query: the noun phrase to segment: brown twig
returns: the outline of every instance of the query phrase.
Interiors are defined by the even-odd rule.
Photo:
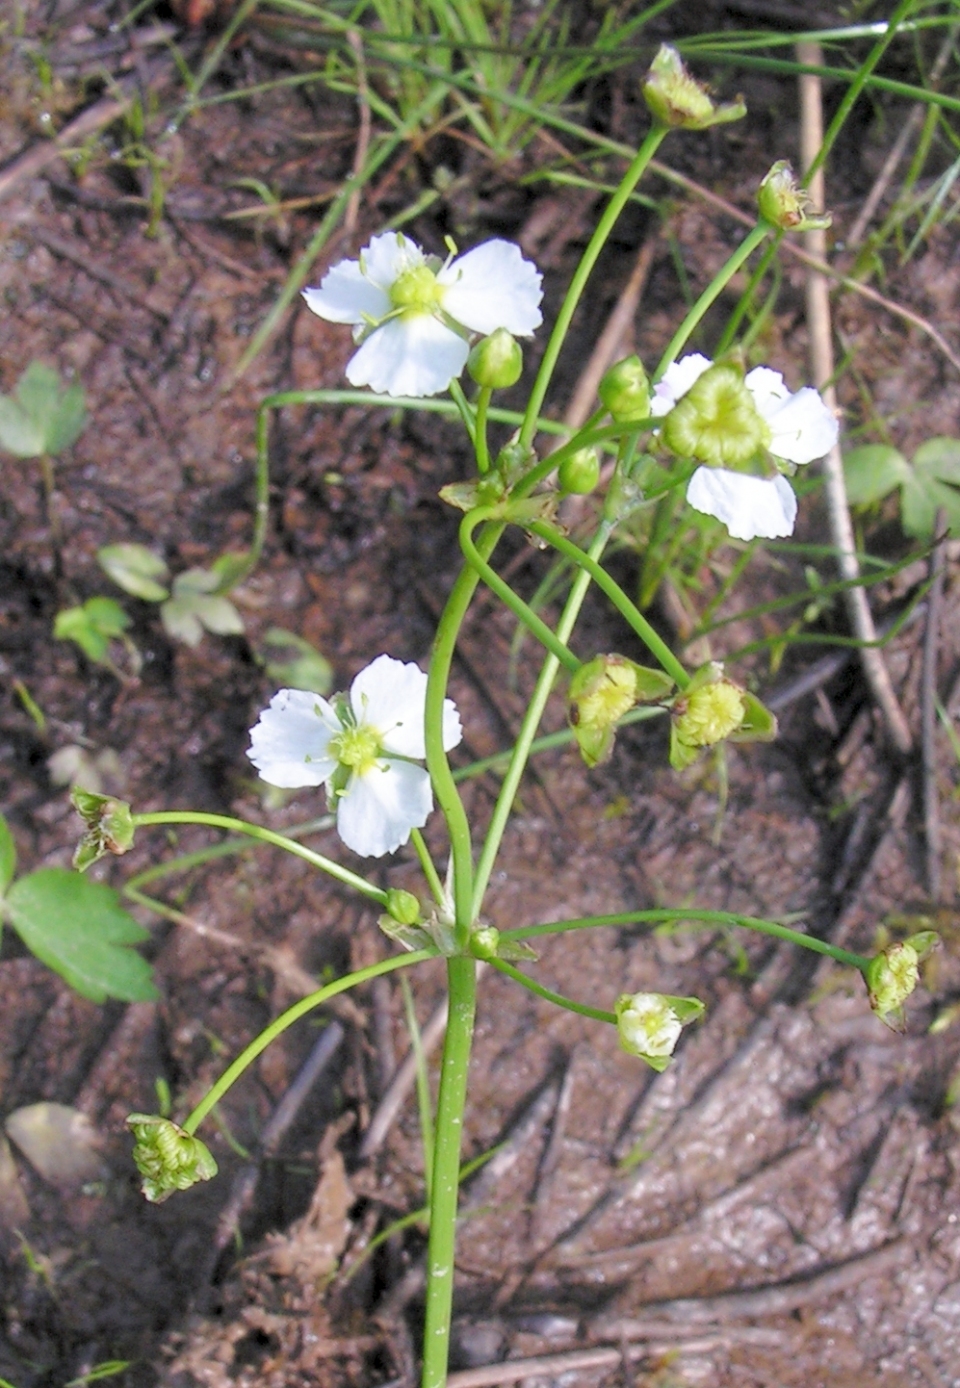
[[[923,649],[921,688],[921,729],[924,831],[927,887],[932,901],[939,901],[941,885],[940,859],[941,845],[939,802],[937,783],[936,726],[937,666],[945,567],[946,514],[943,508],[937,508],[934,525],[934,546],[930,560],[930,585]]]
[[[912,747],[911,733],[895,693],[883,656],[876,644],[877,635],[865,589],[855,581],[861,576],[846,492],[840,444],[835,444],[822,462],[832,541],[837,551],[841,578],[853,584],[844,594],[853,632],[861,643],[860,658],[869,687],[883,717],[890,742],[904,756]],[[823,274],[811,269],[807,277],[807,316],[813,379],[829,409],[837,413],[837,398],[832,382],[834,372],[828,280]],[[801,105],[801,146],[803,167],[810,166],[823,141],[821,83],[816,73],[800,74]],[[818,66],[823,58],[819,43],[801,43],[797,49],[799,62],[811,66]],[[824,205],[824,184],[822,168],[811,179],[810,193],[816,207]],[[822,259],[827,249],[824,229],[807,233],[814,252]]]
[[[358,1156],[362,1160],[368,1159],[379,1151],[414,1085],[417,1071],[417,1057],[411,1048],[388,1085],[373,1115],[360,1145]],[[448,1004],[445,998],[437,1007],[421,1031],[421,1050],[425,1056],[429,1056],[439,1043],[445,1032],[448,1015]]]
[[[355,179],[359,178],[367,159],[372,130],[371,113],[364,55],[360,33],[352,27],[347,33],[348,43],[355,56],[357,68],[357,97],[360,119],[352,175]],[[359,213],[361,189],[358,185],[351,194],[347,202],[344,215],[343,232],[344,236],[351,236],[356,228]]]

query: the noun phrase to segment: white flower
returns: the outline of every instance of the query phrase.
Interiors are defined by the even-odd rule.
[[[771,539],[790,536],[793,532],[797,510],[796,497],[788,481],[782,475],[768,479],[718,468],[699,467],[690,478],[685,499],[693,508],[723,521],[732,537],[743,540],[759,537]]]
[[[788,482],[781,475],[768,479],[718,468],[700,467],[693,473],[685,497],[691,506],[724,522],[733,537],[743,540],[786,537],[793,533],[797,510],[796,498]],[[781,374],[766,367],[758,367],[746,374],[745,381],[757,411],[771,432],[767,450],[776,458],[792,464],[806,464],[825,455],[838,440],[838,423],[816,390],[807,386],[791,394]],[[655,387],[650,411],[655,417],[665,416],[713,364],[703,354],[691,354],[670,365]]]
[[[394,396],[430,396],[443,390],[461,373],[469,354],[469,333],[489,334],[501,327],[518,336],[529,336],[541,323],[542,278],[534,265],[523,258],[518,246],[496,238],[444,263],[427,255],[401,232],[376,235],[356,260],[344,260],[329,270],[318,287],[303,291],[308,308],[326,320],[354,325],[354,338],[362,344],[345,371],[350,383]]]
[[[284,689],[275,696],[251,732],[249,756],[265,781],[278,787],[326,786],[331,807],[336,806],[338,832],[346,845],[361,855],[379,857],[407,843],[411,829],[423,826],[434,805],[428,772],[411,761],[426,757],[424,723],[427,676],[415,665],[381,655],[354,678],[348,696],[338,696],[331,702],[302,690]],[[462,734],[460,719],[452,700],[443,703],[442,739],[445,751],[459,744]]]

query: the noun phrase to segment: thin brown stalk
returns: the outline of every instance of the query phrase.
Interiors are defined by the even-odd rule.
[[[930,561],[931,584],[928,598],[927,617],[924,639],[921,687],[921,728],[924,830],[927,887],[932,901],[938,902],[941,888],[941,832],[937,780],[936,725],[937,669],[945,568],[946,514],[942,507],[937,509],[934,528],[935,542]]]
[[[361,38],[357,29],[350,29],[347,34],[348,43],[355,56],[357,71],[357,98],[359,109],[359,127],[352,174],[353,178],[358,179],[366,163],[371,138],[372,124],[365,61]],[[344,217],[344,234],[350,236],[355,232],[359,214],[361,189],[358,185],[351,194],[347,202]]]

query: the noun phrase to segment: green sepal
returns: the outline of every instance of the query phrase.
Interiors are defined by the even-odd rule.
[[[746,691],[740,691],[745,710],[744,718],[738,730],[729,735],[732,742],[771,741],[777,737],[778,725],[776,717],[756,696]]]
[[[80,873],[109,853],[118,856],[127,852],[133,845],[135,829],[129,804],[112,797],[75,787],[71,793],[71,801],[87,828],[74,854],[73,865]]]

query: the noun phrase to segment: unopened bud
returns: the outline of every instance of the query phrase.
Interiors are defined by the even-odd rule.
[[[738,119],[747,113],[742,97],[731,103],[718,104],[713,101],[707,88],[688,73],[677,51],[668,45],[661,45],[642,87],[644,97],[653,116],[662,126],[699,130]]]
[[[617,654],[599,655],[581,666],[571,679],[569,695],[569,720],[584,760],[591,767],[606,759],[612,750],[616,724],[637,702],[650,702],[667,697],[673,686],[673,681],[662,672],[643,667]]]
[[[496,927],[489,925],[480,925],[470,935],[470,952],[475,958],[483,960],[490,960],[498,957],[500,937],[500,932]]]
[[[705,1010],[704,1006],[697,998],[683,998],[655,993],[638,993],[633,995],[623,994],[617,999],[614,1009],[620,1043],[625,1051],[642,1059],[654,1069],[660,1071],[666,1068],[685,1025],[701,1018]]]
[[[142,1191],[147,1200],[153,1203],[161,1203],[177,1190],[185,1190],[197,1182],[211,1179],[217,1172],[217,1164],[205,1144],[168,1119],[156,1115],[130,1114],[126,1122],[136,1138],[133,1156],[142,1177]]]
[[[902,942],[888,946],[872,959],[864,971],[871,1008],[880,1019],[893,1030],[903,1030],[904,1024],[903,1004],[915,989],[919,981],[919,965],[936,944],[939,938],[934,931],[923,931]]]
[[[386,901],[386,908],[389,915],[392,919],[402,925],[407,926],[415,925],[421,919],[421,911],[419,899],[411,893],[402,889],[394,889],[387,890]]]
[[[771,437],[770,428],[760,415],[740,369],[732,364],[722,363],[712,366],[701,375],[664,418],[662,437],[673,452],[680,456],[695,459],[711,466],[735,469],[747,463],[769,444]]]
[[[600,474],[600,461],[596,448],[582,448],[564,458],[558,469],[558,482],[562,492],[585,495],[593,491],[599,482]]]
[[[469,354],[467,368],[472,379],[481,387],[493,389],[503,389],[511,387],[521,378],[523,359],[521,346],[506,329],[501,327],[475,345]]]
[[[609,369],[601,380],[598,391],[599,397],[615,422],[632,422],[647,419],[650,413],[650,392],[647,374],[638,356],[634,355],[617,362]]]
[[[828,214],[808,216],[810,201],[807,191],[800,186],[788,161],[781,160],[776,162],[761,183],[758,192],[758,207],[761,219],[782,230],[804,231],[829,228],[832,219]]]

